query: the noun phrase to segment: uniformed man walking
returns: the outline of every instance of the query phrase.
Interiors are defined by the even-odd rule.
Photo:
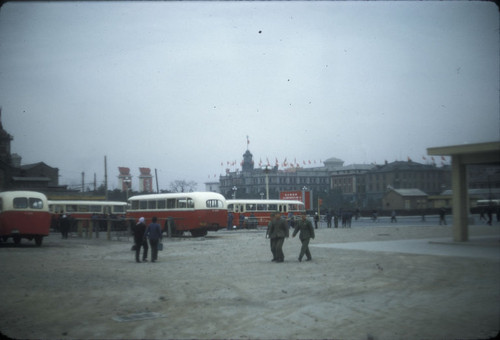
[[[284,258],[283,247],[285,237],[289,237],[289,229],[285,220],[281,218],[280,214],[276,214],[271,227],[271,232],[270,237],[271,239],[275,238],[275,251],[272,253],[276,255],[276,263],[284,262]]]
[[[273,256],[272,260],[274,263],[277,259],[276,254],[276,240],[278,240],[274,237],[271,236],[274,235],[273,231],[275,215],[274,213],[271,213],[270,217],[270,221],[269,221],[266,233],[266,238],[270,238],[270,248]]]
[[[298,222],[293,233],[292,237],[295,237],[300,230],[299,238],[302,244],[300,253],[298,259],[301,262],[304,255],[305,254],[307,258],[307,261],[310,261],[312,258],[308,245],[311,237],[313,240],[315,236],[314,229],[311,222],[307,219],[305,214],[301,216],[301,221]]]

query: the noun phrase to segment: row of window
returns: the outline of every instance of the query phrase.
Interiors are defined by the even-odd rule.
[[[125,206],[119,205],[115,206],[91,205],[76,205],[72,204],[64,205],[59,205],[55,204],[50,207],[51,212],[58,213],[78,213],[76,212],[83,213],[111,213],[111,209],[113,213],[125,213]]]
[[[44,207],[43,201],[41,199],[37,198],[36,198],[17,197],[13,199],[13,208],[16,209],[28,209],[26,208],[35,209],[43,209]],[[0,199],[0,210],[3,210],[3,203]]]
[[[131,210],[157,210],[180,209],[195,209],[195,201],[190,198],[170,198],[172,199],[154,200],[133,200],[131,203]],[[205,208],[220,209],[225,207],[223,201],[216,199],[210,199],[205,201]]]
[[[304,205],[292,204],[234,204],[228,204],[228,211],[233,212],[250,212],[254,211],[263,212],[284,212],[291,211],[289,212],[298,211],[304,211]]]

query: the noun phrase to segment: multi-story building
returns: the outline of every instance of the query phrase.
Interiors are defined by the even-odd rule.
[[[344,166],[344,161],[334,157],[326,160],[323,166],[306,168],[299,166],[280,169],[278,164],[255,168],[252,153],[247,149],[243,156],[241,171],[227,171],[225,175],[220,176],[220,192],[227,197],[266,198],[269,191],[269,198],[279,198],[280,192],[291,191],[309,191],[316,197],[326,197],[334,192],[341,194],[345,200],[360,202],[365,198],[364,178],[363,174],[370,170],[375,165],[357,164]]]
[[[329,170],[325,167],[306,168],[292,167],[282,170],[279,169],[279,165],[277,164],[256,168],[254,166],[253,156],[248,149],[243,156],[242,166],[241,171],[228,172],[224,175],[220,177],[220,192],[227,197],[266,198],[269,191],[269,198],[279,198],[279,193],[285,191],[304,190],[305,187],[309,191],[327,191],[330,186]]]
[[[367,172],[365,178],[366,196],[368,200],[376,202],[380,201],[386,192],[390,189],[418,189],[429,195],[436,195],[451,187],[451,171],[450,166],[437,167],[433,164],[422,164],[410,160],[406,161],[398,161],[378,166]]]
[[[253,155],[246,149],[241,166],[241,170],[231,172],[227,171],[225,175],[220,176],[220,192],[228,198],[232,197],[263,198],[267,196],[266,187],[269,189],[269,198],[278,198],[281,191],[309,191],[317,198],[325,198],[329,205],[348,204],[362,208],[382,208],[382,199],[389,189],[417,189],[428,195],[436,195],[451,187],[451,175],[450,166],[437,167],[433,164],[423,164],[411,161],[406,162],[398,161],[378,166],[371,164],[358,164],[344,165],[344,161],[334,157],[326,160],[323,166],[310,168],[294,167],[279,169],[279,164],[263,167],[254,167]],[[214,188],[212,182],[210,187]],[[266,176],[268,182],[266,186]]]

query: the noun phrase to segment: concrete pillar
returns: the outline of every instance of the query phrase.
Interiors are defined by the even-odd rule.
[[[468,241],[468,192],[467,188],[466,165],[462,163],[461,155],[452,155],[452,188],[453,194],[452,198],[453,218],[453,237],[455,242],[463,242]]]

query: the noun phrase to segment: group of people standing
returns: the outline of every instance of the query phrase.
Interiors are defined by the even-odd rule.
[[[284,262],[283,246],[285,238],[289,238],[289,227],[286,221],[281,218],[280,214],[273,214],[271,217],[265,237],[270,239],[270,243],[271,251],[273,256],[272,261],[278,263]],[[299,232],[299,238],[302,244],[298,260],[301,261],[304,255],[307,257],[307,261],[313,260],[308,246],[310,239],[315,237],[314,229],[311,222],[307,220],[306,215],[302,215],[300,220],[295,225],[292,237],[295,237]]]
[[[148,252],[149,249],[148,244],[148,240],[151,251],[151,262],[156,262],[158,255],[158,246],[161,240],[162,236],[162,232],[161,227],[157,222],[157,217],[152,217],[152,223],[146,226],[144,217],[140,217],[138,223],[134,226],[133,230],[135,251],[135,256],[136,262],[140,263],[140,252],[141,248],[143,249],[142,258],[142,262],[147,262]]]

